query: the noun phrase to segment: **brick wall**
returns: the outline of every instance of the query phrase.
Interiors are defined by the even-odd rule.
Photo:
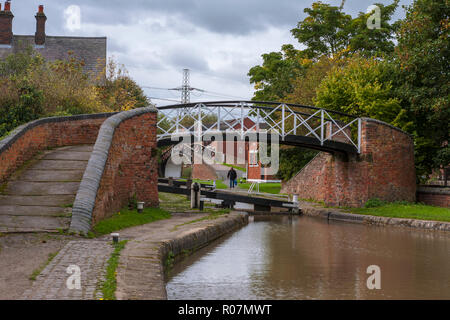
[[[157,185],[158,174],[157,159],[152,154],[156,155],[156,113],[147,113],[125,120],[116,128],[108,155],[106,164],[97,194],[94,210],[92,216],[92,222],[94,223],[107,217],[118,211],[129,203],[129,201],[135,194],[138,201],[144,201],[146,207],[154,207],[159,205]]]
[[[144,201],[146,207],[159,205],[157,185],[158,176],[156,129],[157,110],[153,107],[147,107],[119,113],[106,120],[101,127],[91,156],[79,188],[73,207],[71,224],[70,229],[74,231],[88,232],[93,224],[117,212],[128,204],[130,200],[135,194],[137,201]]]
[[[193,164],[192,177],[193,179],[208,180],[216,180],[217,176],[215,170],[209,165],[205,163],[201,163],[203,164]]]
[[[387,201],[394,201],[398,200],[415,201],[416,189],[413,142],[410,136],[396,128],[382,122],[367,118],[362,120],[361,154],[355,155],[321,153],[309,163],[293,178],[288,182],[283,184],[282,193],[298,194],[299,198],[312,199],[325,202],[327,205],[356,207],[361,206],[369,199],[376,198]]]
[[[0,141],[0,183],[5,182],[14,171],[36,155],[40,151],[50,148],[68,145],[87,144],[94,144],[96,140],[99,129],[104,120],[113,114],[98,114],[94,115],[85,115],[69,117],[59,117],[40,119],[26,124],[17,128],[8,136]]]
[[[417,201],[428,205],[444,207],[450,208],[450,187],[445,188],[435,187],[422,186],[418,187],[417,194]]]

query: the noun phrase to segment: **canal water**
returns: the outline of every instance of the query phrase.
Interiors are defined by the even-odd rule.
[[[247,226],[201,250],[175,265],[168,276],[167,289],[168,299],[433,299],[450,299],[450,237],[448,233],[397,227],[370,226],[339,222],[334,222],[308,217],[260,217],[254,216]],[[367,268],[373,264],[380,268],[380,281],[381,289],[368,289],[367,282],[372,273],[367,273]],[[374,283],[372,277],[369,282]]]

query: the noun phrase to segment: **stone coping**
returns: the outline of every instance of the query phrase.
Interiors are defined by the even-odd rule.
[[[110,148],[113,140],[115,129],[125,120],[148,113],[157,113],[157,109],[152,106],[148,107],[135,109],[118,113],[110,117],[101,125],[94,148],[85,171],[77,193],[72,212],[72,218],[70,230],[85,233],[91,229],[92,213],[94,209],[97,193],[103,174],[104,169],[108,158]]]
[[[56,123],[68,121],[75,121],[91,119],[108,118],[118,113],[114,112],[112,113],[83,114],[81,115],[68,116],[58,117],[50,117],[38,119],[24,124],[14,129],[10,134],[0,141],[0,154],[4,152],[10,148],[17,140],[27,132],[38,126],[43,125],[49,123]]]
[[[305,203],[301,203],[301,212],[308,216],[317,217],[329,220],[333,220],[371,225],[386,225],[399,226],[424,229],[436,231],[450,231],[450,222],[425,220],[409,219],[385,217],[357,214],[347,213],[335,208],[314,207]]]
[[[417,193],[433,194],[446,195],[450,195],[450,187],[429,186],[418,186],[417,191]]]

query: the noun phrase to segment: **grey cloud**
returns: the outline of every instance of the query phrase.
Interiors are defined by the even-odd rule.
[[[169,63],[176,68],[180,69],[183,68],[195,69],[201,72],[209,71],[208,65],[206,61],[202,56],[200,52],[192,51],[188,49],[180,47],[176,49],[171,50],[168,54],[167,61]]]

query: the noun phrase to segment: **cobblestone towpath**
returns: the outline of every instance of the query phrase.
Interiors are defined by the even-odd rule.
[[[113,251],[113,247],[110,240],[76,240],[68,242],[46,267],[36,279],[32,287],[24,292],[22,299],[39,300],[89,300],[102,298],[101,292],[96,291],[100,281],[104,280],[106,269],[106,263]],[[80,282],[79,288],[76,287],[77,268],[79,268]],[[69,286],[66,284],[69,279]]]
[[[206,213],[173,213],[171,218],[119,231],[121,240],[129,240],[120,256],[120,261],[117,271],[117,299],[166,299],[163,266],[159,249],[162,244],[191,235],[191,238],[195,238],[199,235],[208,236],[215,239],[215,231],[222,234],[241,226],[235,222],[239,214],[233,213],[224,215],[212,220],[208,219]],[[37,277],[32,286],[24,292],[21,299],[40,300],[90,300],[103,298],[101,293],[100,286],[106,275],[107,262],[114,250],[110,234],[96,239],[77,239],[68,242]],[[78,267],[80,278],[78,289],[73,279]],[[213,230],[209,230],[210,226],[218,226]]]

